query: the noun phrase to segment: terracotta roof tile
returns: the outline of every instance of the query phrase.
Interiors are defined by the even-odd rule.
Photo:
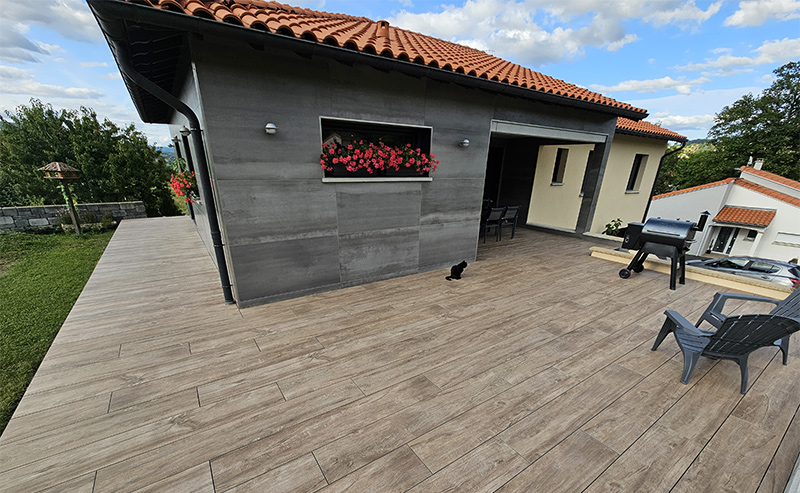
[[[719,222],[744,225],[762,227],[768,226],[772,221],[776,214],[776,210],[751,208],[745,207],[724,206],[720,212],[714,217],[714,221]]]
[[[679,141],[683,142],[687,140],[687,137],[681,135],[661,127],[645,121],[635,121],[620,116],[617,121],[617,129],[626,132],[641,134],[653,137],[664,138],[671,140]]]
[[[651,198],[658,199],[662,198],[681,194],[691,192],[702,189],[726,184],[730,183],[736,179],[732,177],[726,179],[710,183],[697,186],[656,195]]]
[[[795,206],[800,207],[800,199],[777,191],[765,186],[757,184],[742,178],[728,178],[723,180],[681,190],[665,193],[651,197],[654,199],[658,199],[690,192],[706,188],[727,184],[732,182],[737,185],[771,197],[781,201]]]
[[[781,184],[786,186],[800,190],[800,182],[795,181],[773,173],[767,171],[756,169],[750,166],[742,166],[741,171],[753,174],[761,177]]]
[[[738,177],[735,181],[735,185],[737,185],[771,197],[781,201],[787,203],[800,207],[800,199],[777,191],[765,186],[760,185]]]
[[[536,91],[645,114],[646,110],[627,104],[493,56],[478,50],[392,26],[385,21],[375,22],[367,18],[317,11],[259,0],[124,0],[130,2],[204,18],[287,35],[379,55],[530,89]],[[657,135],[664,137],[683,137],[663,129]]]

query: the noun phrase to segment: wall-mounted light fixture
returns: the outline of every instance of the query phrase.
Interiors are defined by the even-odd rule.
[[[461,147],[467,147],[470,145],[470,141],[467,139],[463,139],[458,145]]]
[[[190,131],[186,126],[182,126],[179,132],[183,137],[187,137],[190,135]]]
[[[266,124],[265,129],[266,134],[271,135],[272,135],[276,134],[277,130],[277,126],[273,123],[272,124],[271,122]]]

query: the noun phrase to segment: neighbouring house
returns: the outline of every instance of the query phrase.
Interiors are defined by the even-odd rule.
[[[498,206],[519,205],[524,223],[579,235],[599,232],[611,219],[641,220],[667,140],[686,141],[682,136],[643,121],[646,111],[476,50],[360,17],[326,13],[258,0],[87,0],[109,44],[143,122],[169,124],[178,150],[199,177],[200,197],[192,206],[192,216],[219,269],[226,300],[244,306],[429,270],[476,259],[481,213],[485,199]],[[409,148],[439,161],[438,170],[347,171],[341,163],[323,170],[320,159],[323,143],[340,149],[363,142],[393,149]]]
[[[688,220],[696,220],[702,211],[710,211],[711,219],[688,253],[696,255],[733,256],[752,256],[786,261],[800,257],[800,183],[763,170],[757,167],[743,166],[739,178],[731,178],[707,184],[654,196],[647,216]]]

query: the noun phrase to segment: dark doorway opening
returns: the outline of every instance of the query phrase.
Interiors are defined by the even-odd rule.
[[[540,139],[528,137],[492,137],[488,154],[483,199],[483,206],[484,212],[493,207],[520,206],[518,225],[522,226],[526,223],[533,185],[533,180],[539,149]]]

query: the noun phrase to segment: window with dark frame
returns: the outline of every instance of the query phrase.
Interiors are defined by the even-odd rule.
[[[381,142],[391,147],[401,148],[409,144],[415,149],[419,148],[424,154],[430,154],[432,133],[432,128],[406,126],[400,125],[321,118],[322,144],[328,144],[335,143],[339,145],[346,146],[356,142],[373,143]],[[386,170],[376,174],[370,174],[364,170],[349,172],[342,165],[341,169],[335,166],[333,171],[324,171],[324,177],[341,178],[374,178],[391,177],[414,178],[429,176],[429,172],[422,176],[413,169]]]
[[[556,156],[554,169],[551,182],[551,185],[559,185],[563,184],[564,176],[568,153],[568,149],[564,148],[558,148]]]
[[[647,160],[648,155],[640,154],[636,154],[626,188],[626,191],[630,192],[639,191],[643,173]]]
[[[586,184],[588,173],[589,164],[590,164],[594,153],[593,149],[589,151],[585,170],[584,175],[581,186],[580,194],[578,195],[583,196],[584,196],[585,192]]]

